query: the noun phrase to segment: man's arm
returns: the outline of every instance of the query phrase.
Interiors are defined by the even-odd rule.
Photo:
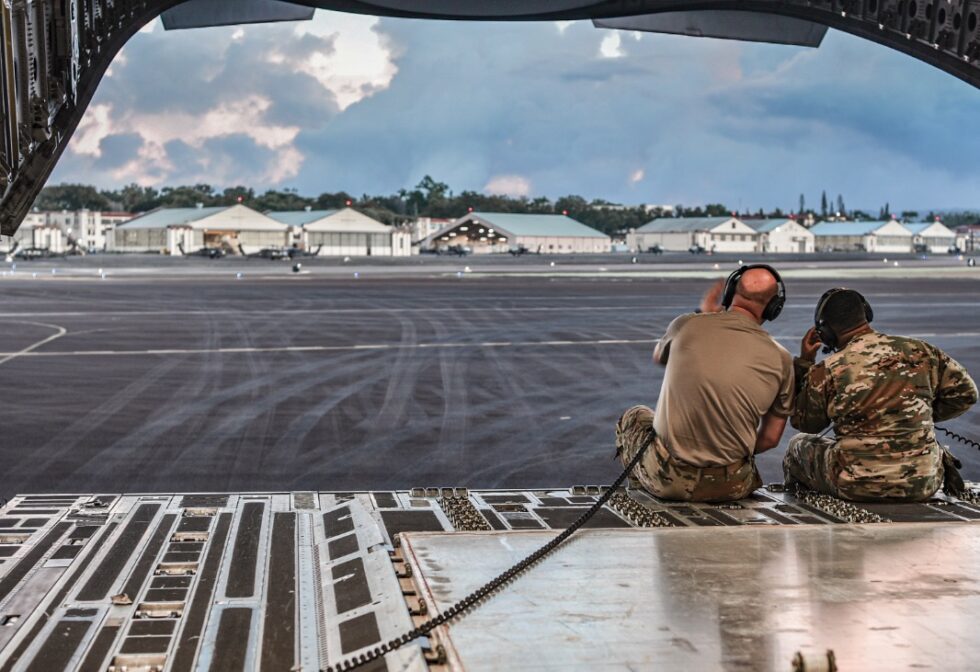
[[[691,319],[695,314],[689,313],[677,317],[668,326],[664,335],[656,344],[653,355],[653,359],[655,363],[665,366],[667,363],[671,344],[685,323]]]
[[[757,435],[754,451],[757,454],[767,451],[778,446],[787,422],[787,417],[768,412],[762,419]]]
[[[830,387],[829,375],[824,364],[816,365],[798,358],[795,363],[802,375],[802,383],[798,385],[790,423],[795,429],[808,433],[818,433],[825,429],[831,422],[827,412],[828,394]]]
[[[940,350],[939,355],[939,378],[935,398],[933,404],[933,422],[939,422],[956,417],[964,413],[978,401],[978,393],[977,386],[963,366]]]
[[[666,366],[669,356],[670,343],[681,327],[692,316],[688,314],[675,319],[669,326],[664,336],[656,344],[653,355],[654,362],[661,365]],[[701,303],[696,313],[714,313],[723,311],[720,301],[725,284],[725,280],[717,280],[703,296]]]

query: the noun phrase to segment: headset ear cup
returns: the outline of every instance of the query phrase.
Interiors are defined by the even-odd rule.
[[[727,278],[722,298],[722,305],[726,310],[730,308],[733,301],[738,281],[744,272],[745,267],[741,267],[741,268],[731,273]]]
[[[771,299],[765,310],[764,317],[767,321],[773,321],[779,317],[785,305],[785,296],[777,296]]]

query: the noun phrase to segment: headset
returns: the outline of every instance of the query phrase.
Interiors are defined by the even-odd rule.
[[[864,296],[855,290],[839,287],[825,291],[819,300],[814,315],[814,327],[821,341],[825,346],[823,350],[825,354],[837,349],[839,340],[838,335],[823,317],[823,312],[828,302],[831,297],[845,291],[855,293],[860,299],[863,306],[866,322],[871,323],[874,316],[872,308]]]
[[[773,321],[779,316],[786,302],[786,293],[785,286],[778,272],[772,267],[766,264],[754,264],[750,265],[744,265],[732,273],[727,278],[721,303],[726,310],[730,308],[734,299],[739,281],[747,271],[755,269],[765,269],[774,277],[777,283],[777,293],[767,304],[762,315],[763,321]]]

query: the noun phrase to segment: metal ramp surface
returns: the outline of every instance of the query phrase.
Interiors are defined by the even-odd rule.
[[[469,491],[458,488],[418,488],[408,491],[360,493],[277,493],[102,495],[53,494],[16,496],[0,509],[0,672],[71,670],[90,672],[281,670],[322,670],[401,634],[444,605],[432,587],[431,566],[421,567],[397,547],[400,533],[444,533],[440,554],[457,542],[462,558],[471,538],[506,540],[523,531],[542,539],[570,524],[593,504],[603,489],[595,486],[521,491]],[[940,528],[976,530],[970,522],[980,520],[976,495],[964,500],[941,498],[915,505],[855,505],[811,493],[791,494],[773,485],[738,503],[719,505],[666,503],[637,492],[617,491],[589,527],[625,531],[629,528],[684,528],[632,532],[634,538],[762,539],[758,531],[853,530],[844,523],[921,522]],[[436,637],[419,639],[364,670],[459,669],[460,659]],[[485,565],[474,565],[472,576],[487,580],[504,567],[488,552]],[[535,580],[548,582],[555,565],[550,559],[532,571]],[[962,560],[980,568],[980,552],[966,544]],[[636,572],[648,571],[640,560],[624,555],[619,563]],[[674,554],[675,570],[693,571],[698,567]],[[902,526],[868,524],[869,534]],[[455,594],[459,588],[448,575],[443,589]],[[533,608],[509,616],[517,625]],[[543,651],[562,642],[537,641]],[[924,560],[930,563],[940,550],[934,547]],[[470,615],[452,627],[460,627],[479,616]],[[817,583],[822,577],[800,577],[798,581]],[[573,539],[568,548],[582,548],[582,539]],[[599,587],[606,578],[597,573],[592,580]],[[628,620],[629,604],[623,604],[623,620]]]

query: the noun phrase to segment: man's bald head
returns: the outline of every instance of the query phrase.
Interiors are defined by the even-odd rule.
[[[745,272],[738,281],[732,306],[741,308],[749,311],[761,321],[763,312],[768,304],[778,294],[778,286],[776,278],[765,268],[754,268]]]

